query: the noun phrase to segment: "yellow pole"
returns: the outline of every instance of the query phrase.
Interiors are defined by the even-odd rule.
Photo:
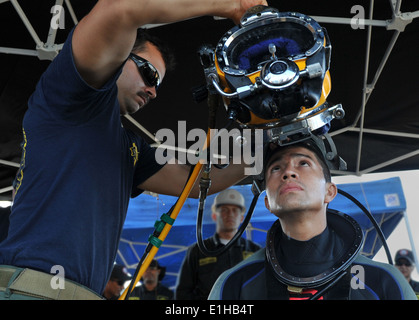
[[[200,160],[196,165],[192,173],[190,178],[180,196],[178,201],[175,206],[170,217],[173,219],[176,219],[184,203],[188,197],[190,193],[193,186],[197,180],[202,169],[203,165]],[[153,259],[159,248],[153,246],[141,266],[136,278],[134,279],[134,283],[132,287],[132,291],[135,287],[135,286],[141,278],[145,271],[148,267]],[[158,238],[163,242],[164,241],[172,226],[170,224],[166,223]],[[126,288],[119,298],[119,300],[124,300],[128,292],[128,288]],[[209,130],[205,144],[205,149],[207,149],[210,140],[209,138],[211,134],[210,130]]]

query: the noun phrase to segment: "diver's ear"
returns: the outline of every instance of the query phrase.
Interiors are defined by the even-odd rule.
[[[328,182],[330,183],[326,183],[326,190],[325,203],[329,203],[336,197],[337,193],[337,185],[332,182]]]
[[[265,206],[269,212],[270,210],[270,208],[268,199],[266,195],[265,194],[265,199],[264,197],[265,202]]]

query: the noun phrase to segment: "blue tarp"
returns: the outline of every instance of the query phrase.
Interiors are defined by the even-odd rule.
[[[176,197],[160,195],[154,196],[144,194],[131,200],[120,243],[116,262],[126,266],[133,275],[138,262],[143,254],[148,241],[149,235],[153,233],[155,220],[160,220],[161,215],[168,212],[177,199]],[[403,217],[403,213],[406,209],[406,203],[400,179],[397,177],[388,179],[370,182],[343,184],[339,184],[338,188],[352,195],[370,211],[378,222],[387,238]],[[167,271],[162,283],[171,288],[175,287],[178,273],[188,246],[196,242],[196,220],[198,204],[198,199],[187,199],[168,235],[155,256],[161,265],[166,266]],[[381,243],[371,223],[366,216],[353,202],[339,193],[329,207],[343,212],[351,216],[359,222],[365,234],[365,243],[363,249],[363,254],[370,257],[374,256],[381,247]],[[276,219],[265,207],[264,202],[265,193],[261,193],[248,228],[244,235],[263,246],[266,238],[266,232]],[[207,197],[204,214],[203,235],[204,239],[214,233],[214,224],[211,218],[211,205],[216,194]],[[245,196],[247,206],[249,206],[253,198],[250,185],[233,186]]]

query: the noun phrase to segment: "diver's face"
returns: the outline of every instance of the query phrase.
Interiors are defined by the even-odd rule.
[[[281,151],[276,152],[268,162],[265,173],[266,191],[265,203],[267,208],[278,217],[299,211],[312,212],[317,212],[323,209],[333,199],[336,194],[333,190],[328,190],[335,185],[326,182],[321,164],[313,152],[305,148],[299,147],[289,147]]]

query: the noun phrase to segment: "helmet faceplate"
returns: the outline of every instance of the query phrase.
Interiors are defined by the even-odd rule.
[[[326,30],[310,17],[297,12],[279,12],[275,7],[257,6],[250,9],[242,18],[240,24],[227,31],[220,40],[211,56],[213,63],[206,69],[207,81],[223,97],[224,105],[229,112],[234,111],[237,120],[243,127],[267,129],[281,127],[303,121],[303,127],[308,127],[311,132],[329,124],[330,120],[338,116],[343,116],[343,109],[339,108],[339,112],[329,110],[326,99],[331,89],[331,84],[329,71],[331,47]],[[310,117],[317,117],[312,121],[306,122]]]

